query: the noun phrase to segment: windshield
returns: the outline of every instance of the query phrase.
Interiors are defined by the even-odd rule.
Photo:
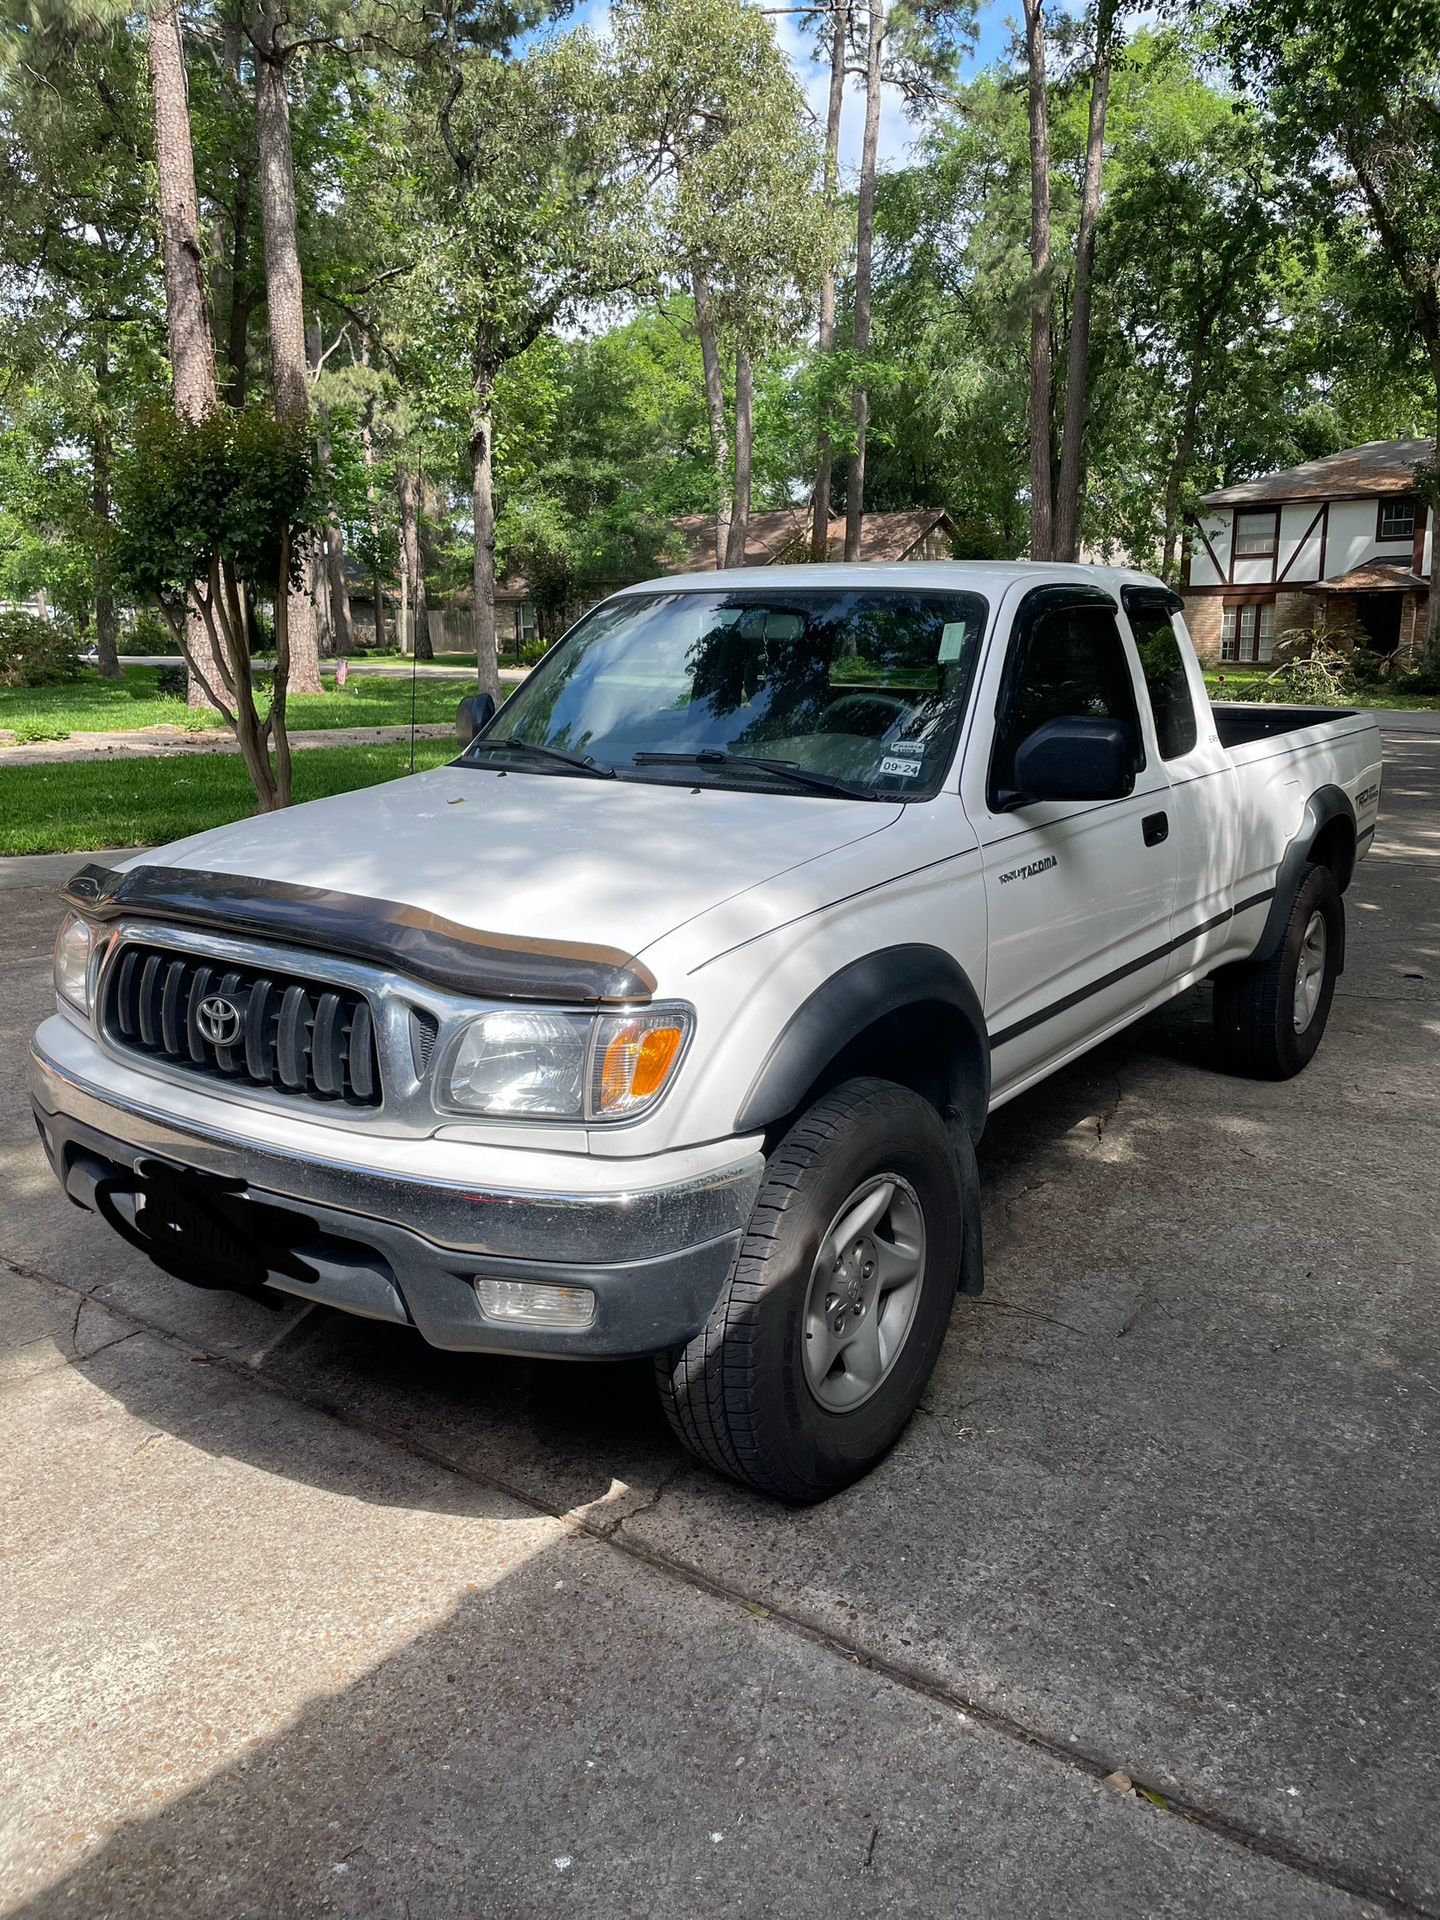
[[[950,761],[987,609],[977,594],[867,589],[767,591],[760,586],[726,591],[679,591],[624,595],[599,606],[538,667],[463,758],[537,772],[564,773],[564,765],[521,752],[521,743],[561,750],[627,778],[781,786],[802,794],[806,783],[736,761],[776,761],[859,798],[914,799],[936,792]],[[680,764],[656,764],[649,756],[673,756]],[[517,743],[509,755],[496,751],[505,740]]]

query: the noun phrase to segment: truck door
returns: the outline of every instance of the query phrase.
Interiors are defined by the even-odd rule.
[[[1205,962],[1225,945],[1239,872],[1242,820],[1236,772],[1218,736],[1204,683],[1184,629],[1179,596],[1158,587],[1127,584],[1120,595],[1135,644],[1151,710],[1158,751],[1171,782],[1170,838],[1175,854],[1176,880],[1169,978],[1205,971]]]
[[[994,711],[993,731],[977,723],[962,771],[963,803],[980,836],[989,931],[986,1003],[996,1097],[1133,1015],[1165,983],[1176,860],[1169,822],[1170,782],[1159,758],[1132,644],[1121,633],[1115,599],[1094,584],[1080,582],[1032,587],[1020,599],[1003,659],[988,659],[976,717]],[[1024,739],[1047,721],[1060,718],[1107,718],[1122,723],[1133,741],[1133,787],[1125,796],[1096,801],[1026,801],[1013,792],[1014,755]]]

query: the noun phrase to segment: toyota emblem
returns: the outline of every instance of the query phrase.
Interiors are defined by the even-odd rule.
[[[217,1047],[230,1047],[240,1038],[244,1021],[241,1012],[229,999],[215,994],[204,999],[199,1004],[196,1014],[197,1025],[203,1037]]]

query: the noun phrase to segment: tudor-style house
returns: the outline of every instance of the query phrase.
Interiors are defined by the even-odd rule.
[[[1435,455],[1433,443],[1421,439],[1368,444],[1205,495],[1192,524],[1183,590],[1187,628],[1206,663],[1265,664],[1274,658],[1277,639],[1289,630],[1322,627],[1383,654],[1407,653],[1424,640],[1433,531],[1425,504],[1416,494],[1415,466]]]

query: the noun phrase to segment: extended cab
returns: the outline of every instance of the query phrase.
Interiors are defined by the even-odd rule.
[[[57,1010],[34,1037],[34,1105],[42,1138],[62,1187],[172,1275],[202,1284],[276,1289],[410,1329],[440,1348],[576,1357],[654,1354],[665,1408],[682,1442],[718,1470],[793,1501],[820,1498],[870,1466],[903,1428],[941,1349],[955,1292],[982,1285],[975,1144],[990,1111],[1190,985],[1212,976],[1218,1053],[1229,1069],[1281,1078],[1302,1069],[1319,1043],[1344,957],[1344,892],[1375,831],[1382,763],[1375,721],[1359,713],[1209,704],[1175,595],[1140,573],[1076,566],[976,565],[772,569],[663,579],[614,595],[560,642],[448,768],[238,824],[73,879],[56,953]]]

